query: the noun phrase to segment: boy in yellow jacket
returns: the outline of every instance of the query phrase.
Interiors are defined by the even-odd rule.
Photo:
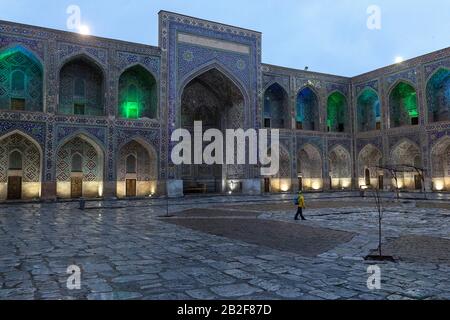
[[[304,216],[303,215],[303,209],[307,208],[306,207],[305,203],[305,199],[302,192],[300,191],[298,195],[298,209],[297,213],[295,217],[295,220],[299,220],[299,215],[304,222],[306,220]]]

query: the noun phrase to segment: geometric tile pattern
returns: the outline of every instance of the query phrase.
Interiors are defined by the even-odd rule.
[[[91,144],[79,137],[75,137],[59,149],[57,153],[57,172],[56,176],[58,181],[65,182],[69,182],[70,180],[72,169],[72,159],[75,154],[81,155],[82,159],[82,163],[83,181],[102,181],[103,177],[103,173],[102,171],[103,165],[99,163],[100,159],[95,149]]]
[[[157,164],[157,155],[153,151],[149,152],[145,147],[138,142],[133,140],[128,143],[122,147],[119,153],[118,168],[118,181],[124,181],[126,176],[126,159],[131,155],[135,156],[137,160],[137,181],[150,181],[158,179]]]
[[[27,138],[19,134],[15,133],[0,141],[0,182],[7,182],[9,163],[9,156],[13,151],[17,150],[21,151],[23,164],[22,163],[23,178],[23,182],[39,182],[40,180],[41,169],[40,164],[41,164],[40,153],[36,145]]]

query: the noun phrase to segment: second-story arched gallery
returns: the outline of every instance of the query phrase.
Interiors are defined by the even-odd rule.
[[[450,48],[445,49],[353,77],[345,77],[275,66],[261,62],[262,35],[255,31],[162,11],[159,15],[159,46],[144,45],[0,21],[0,200],[103,198],[141,198],[167,194],[174,196],[196,193],[252,194],[293,192],[300,190],[311,192],[357,190],[362,188],[397,189],[412,191],[450,192]],[[193,133],[195,121],[202,121],[204,130],[213,128],[223,132],[227,129],[278,129],[280,134],[280,171],[272,176],[261,176],[258,165],[200,164],[175,166],[170,157],[174,145],[170,139],[175,129],[184,128]],[[404,166],[418,169],[400,173],[394,177],[383,167]]]

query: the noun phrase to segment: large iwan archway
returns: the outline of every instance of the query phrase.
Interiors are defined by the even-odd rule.
[[[216,68],[212,68],[188,80],[182,91],[180,111],[180,124],[182,128],[188,130],[194,137],[194,121],[201,121],[203,126],[203,132],[209,129],[217,129],[225,133],[225,129],[235,129],[244,128],[245,115],[244,111],[245,99],[242,88],[224,72]],[[182,165],[182,177],[184,184],[184,193],[220,193],[230,191],[237,192],[241,190],[241,185],[237,180],[242,179],[244,172],[244,165],[226,165],[216,164],[212,165],[202,164]]]

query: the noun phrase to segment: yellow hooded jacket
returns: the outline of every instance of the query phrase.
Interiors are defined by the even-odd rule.
[[[302,209],[306,208],[305,202],[305,198],[304,198],[303,194],[299,194],[298,201],[298,207],[300,208],[304,208]]]

